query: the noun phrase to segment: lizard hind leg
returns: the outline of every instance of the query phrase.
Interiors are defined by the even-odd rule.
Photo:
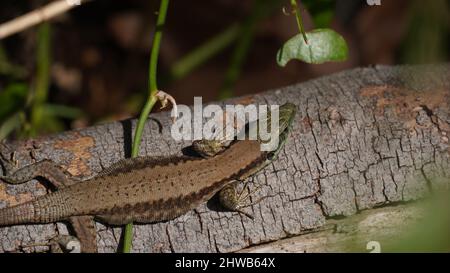
[[[16,168],[15,164],[10,161],[13,161],[2,156],[3,161],[2,162],[5,169],[6,175],[0,177],[0,179],[10,184],[21,184],[36,178],[44,178],[44,180],[48,182],[57,190],[65,188],[78,182],[74,179],[59,166],[50,160],[43,160],[30,165],[25,166],[21,168]],[[96,239],[96,232],[92,216],[74,216],[69,218],[69,221],[74,231],[81,244],[82,252],[97,252]]]
[[[6,174],[0,176],[0,179],[10,184],[21,184],[29,181],[36,178],[43,178],[51,184],[55,189],[62,188],[75,183],[68,173],[67,173],[60,167],[53,162],[49,160],[43,160],[17,169],[14,165],[7,161],[3,161],[3,165],[5,166]]]
[[[74,216],[69,218],[69,221],[74,232],[81,245],[81,252],[86,253],[94,253],[98,252],[96,238],[96,231],[95,224],[93,216]]]

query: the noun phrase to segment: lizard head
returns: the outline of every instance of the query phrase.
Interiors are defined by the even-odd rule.
[[[295,104],[289,103],[285,103],[279,107],[279,133],[280,135],[285,134],[287,134],[287,132],[290,128],[292,125],[297,110],[297,106]]]
[[[297,110],[297,106],[291,103],[285,103],[277,108],[278,116],[278,130],[273,131],[271,127],[274,126],[272,118],[274,118],[274,114],[270,110],[267,114],[266,127],[267,125],[267,131],[263,130],[264,135],[266,131],[269,135],[268,139],[266,134],[265,137],[258,136],[263,146],[265,145],[263,149],[267,151],[271,151],[274,155],[278,153],[280,149],[284,146],[295,116]],[[257,133],[261,133],[259,129]]]

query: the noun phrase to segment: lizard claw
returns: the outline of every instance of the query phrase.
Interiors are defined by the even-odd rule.
[[[253,215],[246,212],[240,209],[236,209],[235,211],[242,214],[246,216],[252,220],[254,220],[254,216]]]
[[[35,247],[49,247],[51,253],[81,253],[81,245],[79,241],[76,237],[68,235],[57,235],[47,240],[49,241],[45,243],[37,243],[21,246],[21,249],[23,249]]]

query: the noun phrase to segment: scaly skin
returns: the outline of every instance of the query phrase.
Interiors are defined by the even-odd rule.
[[[285,104],[280,107],[280,142],[278,148],[272,152],[263,152],[260,148],[260,142],[256,140],[248,140],[234,141],[229,147],[212,157],[206,158],[144,158],[126,159],[115,164],[92,179],[77,183],[64,183],[59,181],[71,181],[64,171],[47,160],[22,168],[7,176],[0,177],[1,179],[11,183],[21,183],[40,176],[45,178],[55,184],[62,183],[66,185],[55,192],[39,197],[32,201],[0,210],[0,226],[4,226],[31,223],[47,223],[73,219],[82,216],[94,216],[100,221],[115,225],[123,225],[131,222],[148,223],[173,219],[193,209],[210,198],[216,193],[225,187],[224,193],[220,198],[225,207],[232,210],[238,210],[241,202],[228,187],[233,181],[243,179],[255,173],[273,160],[283,146],[296,111],[296,106],[292,104]]]

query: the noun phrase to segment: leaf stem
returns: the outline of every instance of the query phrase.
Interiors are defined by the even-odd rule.
[[[306,35],[303,24],[301,13],[298,8],[298,6],[296,0],[290,0],[291,5],[293,10],[296,17],[297,25],[300,33],[302,33],[304,39],[306,44],[308,44],[307,36]]]
[[[165,23],[169,1],[170,0],[161,0],[157,20],[156,28],[152,45],[149,68],[149,93],[148,98],[140,115],[135,132],[132,148],[131,157],[136,157],[138,156],[141,139],[144,127],[149,114],[151,111],[157,100],[156,94],[158,90],[157,83],[157,70],[158,58],[163,28]],[[133,230],[133,226],[131,223],[126,225],[123,238],[123,253],[129,253],[132,245]]]
[[[37,66],[35,90],[34,94],[32,95],[31,118],[31,125],[30,129],[26,134],[29,136],[35,136],[38,132],[42,128],[44,120],[44,114],[43,105],[46,101],[48,96],[49,82],[50,56],[50,46],[51,28],[49,23],[45,22],[40,25],[38,29],[37,58]]]

